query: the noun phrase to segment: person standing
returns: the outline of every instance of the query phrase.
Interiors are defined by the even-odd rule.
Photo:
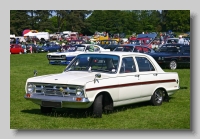
[[[179,35],[179,38],[178,43],[180,44],[184,44],[184,38],[183,40],[182,35]]]

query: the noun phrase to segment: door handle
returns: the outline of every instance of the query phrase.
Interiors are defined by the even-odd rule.
[[[141,75],[135,75],[135,77],[139,77]]]
[[[159,74],[155,73],[152,75],[156,76]]]

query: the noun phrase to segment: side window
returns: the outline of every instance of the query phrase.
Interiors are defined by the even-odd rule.
[[[122,65],[121,63],[120,73],[125,73],[136,72],[135,64],[132,57],[126,57],[122,59]]]
[[[143,57],[136,57],[136,62],[137,60],[139,70],[140,72],[151,71],[155,71],[155,69],[151,63],[147,58]]]

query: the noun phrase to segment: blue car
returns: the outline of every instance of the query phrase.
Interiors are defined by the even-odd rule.
[[[43,46],[39,47],[38,48],[38,52],[60,52],[61,50],[61,46],[54,43],[49,43],[45,44]]]
[[[162,68],[168,68],[173,70],[179,68],[190,68],[190,45],[178,44],[164,44],[154,53],[146,53],[152,56]]]

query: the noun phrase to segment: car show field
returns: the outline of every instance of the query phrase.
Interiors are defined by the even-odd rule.
[[[115,129],[124,129],[122,130],[130,129],[134,130],[157,129],[166,129],[173,130],[182,129],[191,130],[190,110],[191,106],[190,105],[191,96],[190,85],[190,69],[176,69],[172,71],[171,69],[164,69],[164,71],[169,72],[178,72],[180,83],[179,81],[180,88],[177,92],[170,97],[169,102],[163,102],[161,106],[153,106],[148,102],[143,102],[115,107],[113,111],[106,112],[102,112],[103,118],[100,119],[92,118],[88,109],[73,109],[69,108],[57,109],[50,113],[45,114],[40,111],[39,107],[31,102],[24,99],[25,91],[25,84],[27,79],[34,76],[34,71],[37,71],[37,76],[50,74],[54,74],[63,72],[67,65],[51,65],[46,57],[46,53],[34,53],[32,54],[14,55],[10,55],[10,129]]]

